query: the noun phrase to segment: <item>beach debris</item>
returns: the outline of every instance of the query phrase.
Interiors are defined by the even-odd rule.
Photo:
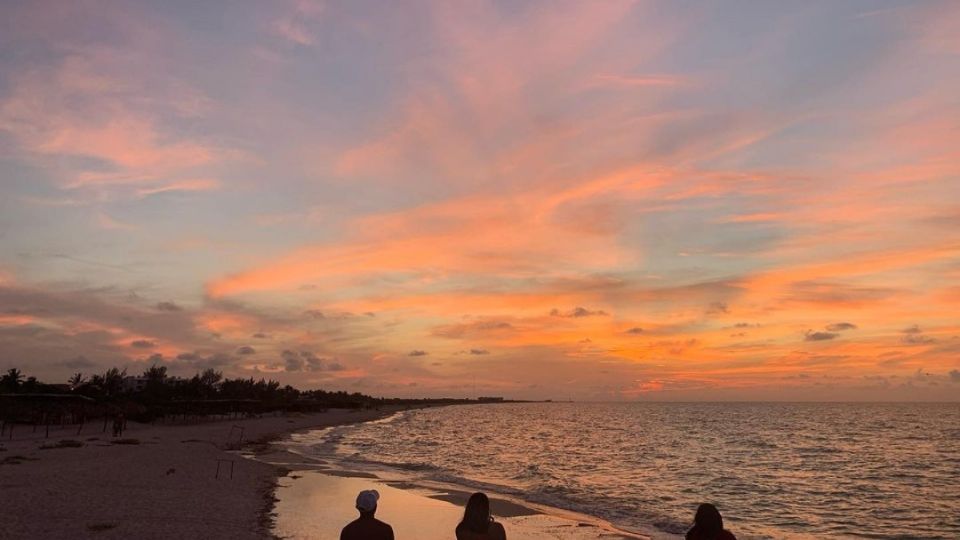
[[[57,443],[40,445],[39,449],[42,450],[54,449],[63,448],[78,448],[83,446],[83,443],[79,441],[68,439],[64,439]]]
[[[110,440],[111,444],[120,445],[137,445],[141,444],[140,440],[135,438],[125,438],[123,439],[116,439],[111,441]]]
[[[119,525],[116,523],[95,523],[87,526],[88,530],[95,532],[105,531],[113,529]]]
[[[239,449],[243,446],[243,442],[245,431],[244,427],[237,425],[233,425],[229,433],[223,448],[230,450],[235,450]]]
[[[29,457],[21,455],[14,455],[5,457],[1,462],[0,460],[0,465],[18,465],[25,461],[36,461],[40,458]]]
[[[228,459],[218,458],[217,461],[217,470],[216,468],[215,478],[218,479],[220,474],[221,468],[222,464],[225,472],[227,468],[225,464],[229,464],[229,478],[232,479],[234,471],[234,459]]]

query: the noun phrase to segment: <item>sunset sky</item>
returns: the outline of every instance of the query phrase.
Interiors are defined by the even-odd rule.
[[[155,361],[184,377],[211,366],[228,376],[267,377],[298,386],[393,396],[477,396],[604,400],[795,399],[960,400],[960,2],[610,2],[349,1],[331,2],[5,2],[0,9],[0,370],[15,366],[50,383],[120,365],[137,374]]]

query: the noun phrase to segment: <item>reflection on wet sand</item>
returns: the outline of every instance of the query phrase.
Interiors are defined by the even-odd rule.
[[[376,517],[392,525],[397,538],[414,538],[424,540],[449,540],[463,514],[463,506],[471,493],[454,489],[437,490],[404,482],[392,482],[362,477],[349,471],[342,471],[333,476],[326,472],[300,470],[294,475],[281,479],[275,511],[277,515],[275,533],[284,538],[309,538],[319,540],[337,540],[342,527],[355,517],[354,501],[358,491],[374,488],[381,494]],[[544,512],[537,508],[498,497],[491,497],[491,511],[505,527],[510,538],[579,540],[593,538],[608,538],[642,539],[647,537],[624,533],[605,528],[600,524]]]

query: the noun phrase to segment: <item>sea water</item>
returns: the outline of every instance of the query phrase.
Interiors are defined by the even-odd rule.
[[[343,467],[402,470],[409,478],[453,483],[596,516],[624,528],[668,538],[685,531],[699,502],[712,502],[722,510],[727,526],[741,538],[960,538],[960,404],[850,403],[524,403],[441,407],[406,411],[382,421],[297,434],[291,443],[300,451],[338,462]]]

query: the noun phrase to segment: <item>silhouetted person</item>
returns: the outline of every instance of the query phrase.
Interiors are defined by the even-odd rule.
[[[359,493],[356,500],[356,507],[360,514],[358,518],[344,527],[341,532],[340,540],[394,540],[394,534],[391,526],[375,518],[374,515],[377,509],[379,494],[376,490],[366,490]]]
[[[705,503],[698,506],[694,519],[694,526],[686,533],[685,540],[736,540],[736,536],[724,529],[722,517],[716,507],[711,504]]]
[[[456,528],[456,540],[506,540],[506,534],[503,526],[499,523],[495,522],[490,514],[490,505],[488,497],[483,493],[479,492],[471,495],[466,505],[463,518]]]

